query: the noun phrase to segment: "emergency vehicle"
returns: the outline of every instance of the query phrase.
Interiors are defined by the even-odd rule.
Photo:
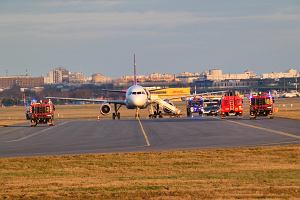
[[[215,97],[209,97],[211,98],[207,98],[204,100],[203,107],[203,114],[208,115],[208,116],[210,115],[214,116],[213,115],[217,116],[219,114],[220,110],[220,108],[221,98]]]
[[[272,119],[273,117],[273,109],[274,99],[271,95],[270,93],[264,93],[260,92],[257,94],[253,94],[251,95],[249,100],[250,108],[250,119],[256,119],[258,115],[259,116],[270,116],[268,117]]]
[[[197,97],[196,96],[189,98],[187,101],[187,115],[188,117],[192,116],[193,113],[199,113],[199,115],[202,115],[203,113],[203,105],[204,99],[201,97]]]
[[[39,102],[32,102],[29,108],[26,113],[26,119],[31,121],[30,122],[32,127],[37,126],[37,124],[48,124],[49,126],[53,126],[54,124],[54,115],[55,107],[51,100],[42,100]]]
[[[232,116],[242,116],[243,114],[243,99],[240,95],[239,97],[239,93],[235,91],[229,91],[231,92],[226,92],[224,96],[222,97],[221,102],[221,109],[220,113],[221,117]]]

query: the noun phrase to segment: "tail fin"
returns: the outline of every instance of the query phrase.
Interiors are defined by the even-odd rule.
[[[137,85],[137,77],[136,70],[136,66],[135,53],[134,56],[134,85]]]

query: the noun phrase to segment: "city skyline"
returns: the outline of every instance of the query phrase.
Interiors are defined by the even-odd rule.
[[[154,71],[147,73],[140,74],[142,73],[137,74],[137,76],[148,76],[156,74],[165,75],[169,75],[184,76],[187,74],[191,74],[199,76],[202,74],[206,74],[211,72],[212,71],[222,71],[223,73],[232,74],[241,74],[252,73],[256,75],[258,77],[263,77],[264,74],[274,74],[289,73],[290,70],[296,70],[299,74],[300,72],[297,68],[288,68],[287,70],[277,71],[267,71],[263,73],[258,73],[255,71],[250,70],[246,69],[241,71],[242,72],[234,71],[225,71],[219,68],[210,68],[200,71],[180,71],[176,73],[170,73],[166,72]],[[45,72],[44,74],[38,75],[31,74],[27,69],[25,73],[13,74],[1,74],[0,72],[0,77],[10,77],[23,76],[40,77],[44,77],[48,76],[49,72],[56,71],[54,70],[60,69],[67,70],[70,75],[79,74],[83,75],[85,77],[92,77],[93,75],[100,74],[106,77],[108,77],[114,79],[118,79],[126,77],[133,77],[133,73],[123,74],[119,75],[121,76],[112,77],[102,72],[97,71],[87,74],[83,72],[70,70],[69,68],[61,66],[57,66],[57,67],[50,68],[49,71]]]
[[[55,0],[38,2],[31,0],[25,2],[13,0],[1,2],[0,11],[0,56],[0,74],[5,75],[7,69],[9,75],[25,74],[27,69],[29,74],[36,76],[44,75],[55,66],[60,66],[89,75],[99,72],[111,77],[118,77],[132,74],[133,53],[137,53],[138,74],[149,74],[155,72],[178,74],[185,71],[200,72],[213,68],[218,68],[226,72],[233,72],[240,73],[246,70],[254,71],[260,74],[268,72],[279,72],[294,68],[299,71],[299,62],[298,53],[300,49],[300,2],[291,0],[286,1],[272,0],[258,1],[245,1],[231,0],[224,3],[220,1],[183,1],[171,0],[159,1],[123,1],[115,0],[111,1],[103,0],[98,1],[90,0],[86,1],[76,0],[59,1]]]

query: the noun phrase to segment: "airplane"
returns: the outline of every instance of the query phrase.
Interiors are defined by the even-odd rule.
[[[300,96],[300,93],[296,90],[291,90],[293,91],[283,93],[281,97],[285,98],[298,97]]]
[[[51,97],[46,97],[44,98],[51,99],[67,100],[80,101],[97,102],[101,103],[100,110],[101,115],[108,115],[112,110],[110,105],[113,104],[114,110],[112,114],[112,120],[119,119],[121,115],[119,110],[122,106],[126,106],[127,109],[136,109],[135,118],[139,117],[139,110],[147,108],[150,106],[150,113],[149,117],[151,118],[162,117],[162,113],[159,110],[159,104],[165,112],[169,114],[180,115],[180,110],[176,108],[172,102],[158,98],[158,97],[150,94],[151,90],[148,90],[142,86],[137,84],[136,66],[135,53],[134,56],[134,84],[126,90],[105,90],[107,91],[125,93],[125,100],[101,100],[95,99],[73,98]],[[153,105],[157,104],[156,111],[153,110]]]

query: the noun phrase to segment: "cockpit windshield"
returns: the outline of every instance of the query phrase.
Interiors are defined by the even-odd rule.
[[[136,95],[145,94],[145,92],[143,91],[139,91],[137,92],[131,92],[131,95]]]

